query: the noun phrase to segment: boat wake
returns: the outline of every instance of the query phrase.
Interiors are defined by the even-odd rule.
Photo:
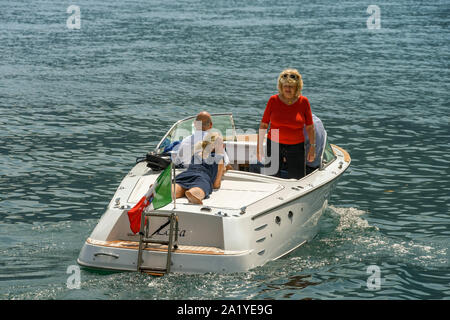
[[[424,267],[428,267],[432,266],[439,267],[448,266],[448,246],[444,241],[423,239],[406,241],[403,236],[402,238],[393,236],[386,233],[383,225],[378,222],[373,222],[369,212],[355,208],[329,206],[324,215],[322,222],[321,229],[316,239],[322,250],[327,246],[331,249],[341,248],[333,253],[339,258],[337,259],[345,259],[349,261],[365,261],[369,264],[396,263],[400,261],[406,263]]]

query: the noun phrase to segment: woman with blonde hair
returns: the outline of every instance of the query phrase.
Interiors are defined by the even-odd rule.
[[[307,157],[309,159],[314,159],[315,153],[315,140],[314,127],[311,109],[308,99],[301,94],[303,86],[302,75],[295,69],[285,69],[279,74],[277,83],[278,89],[278,94],[272,95],[269,99],[260,124],[257,145],[257,158],[261,163],[263,156],[262,146],[265,133],[270,123],[270,127],[267,138],[267,156],[270,157],[274,148],[278,148],[279,154],[279,166],[274,175],[280,177],[281,173],[280,168],[287,169],[287,178],[292,178],[299,179],[305,176],[305,152],[303,128],[305,128],[310,140],[311,145]]]
[[[176,178],[175,194],[177,199],[186,195],[190,203],[198,204],[202,204],[202,200],[208,197],[212,192],[212,190],[220,188],[222,177],[225,172],[223,158],[224,154],[222,137],[217,132],[208,132],[203,139],[194,146],[194,154],[187,170],[179,174]]]

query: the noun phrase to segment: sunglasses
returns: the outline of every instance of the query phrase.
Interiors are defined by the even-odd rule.
[[[298,80],[298,76],[294,74],[284,74],[283,73],[282,78],[287,79],[289,76],[291,79]]]

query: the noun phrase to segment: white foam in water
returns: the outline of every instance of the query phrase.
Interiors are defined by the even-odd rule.
[[[395,237],[392,237],[383,233],[383,229],[370,224],[369,219],[367,221],[363,216],[369,214],[366,211],[355,208],[343,208],[332,206],[328,206],[333,213],[339,215],[339,221],[334,231],[328,234],[322,234],[322,241],[328,245],[341,247],[341,254],[350,260],[354,259],[367,260],[374,259],[389,260],[405,260],[415,265],[430,266],[430,263],[437,267],[449,264],[448,257],[448,245],[433,241],[426,242],[419,240],[401,241]]]
[[[356,229],[361,229],[374,228],[369,225],[368,221],[361,217],[362,215],[367,214],[367,212],[359,209],[350,207],[351,208],[342,208],[331,206],[328,207],[340,216],[339,224],[335,231],[342,232],[349,229],[355,230]]]

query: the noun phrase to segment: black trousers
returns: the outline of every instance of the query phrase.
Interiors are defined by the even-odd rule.
[[[310,174],[311,173],[317,169],[319,168],[317,167],[311,167],[307,165],[306,166],[306,175]]]
[[[295,145],[280,144],[267,139],[267,155],[270,157],[272,153],[272,143],[275,148],[279,147],[279,167],[276,174],[274,176],[285,178],[292,178],[299,179],[305,176],[305,150],[303,142]]]

